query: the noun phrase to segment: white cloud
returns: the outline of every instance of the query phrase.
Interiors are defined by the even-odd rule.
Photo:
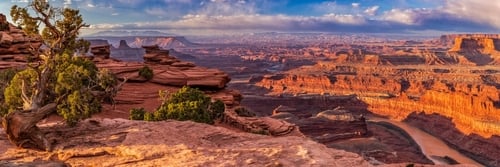
[[[353,8],[359,8],[360,4],[361,3],[353,3],[351,4]]]
[[[409,25],[417,25],[430,16],[433,17],[431,16],[435,15],[439,13],[435,10],[431,10],[422,8],[418,8],[414,9],[393,9],[389,11],[384,12],[382,16],[381,15],[381,20],[399,23]]]
[[[257,8],[255,4],[256,3],[245,2],[247,1],[241,0],[211,0],[210,2],[206,2],[202,4],[202,7],[197,11],[193,13],[195,14],[199,14],[213,16],[219,16],[236,15],[249,14],[253,14],[257,13]]]
[[[444,11],[455,16],[459,18],[470,20],[479,23],[493,26],[500,29],[500,0],[447,0],[443,10]]]
[[[350,14],[353,12],[353,8],[355,8],[359,7],[360,4],[358,3],[354,3],[350,5],[342,5],[338,4],[334,1],[328,1],[313,5],[312,8],[315,12],[326,13],[348,14]]]
[[[158,16],[160,17],[168,15],[168,12],[164,10],[161,8],[149,8],[151,9],[146,9],[145,12],[150,15]]]
[[[364,13],[370,16],[374,16],[378,10],[379,8],[379,6],[374,6],[370,7],[365,10],[364,9]]]
[[[478,31],[491,31],[491,27],[495,27],[500,31],[500,0],[494,2],[467,0],[443,0],[441,4],[429,9],[423,8],[396,8],[384,11],[380,6],[363,6],[359,3],[353,3],[345,5],[338,4],[334,1],[328,1],[314,5],[304,6],[305,10],[311,10],[315,16],[303,16],[276,14],[262,14],[272,8],[266,8],[268,3],[273,3],[277,1],[259,0],[162,0],[168,5],[138,10],[143,13],[135,13],[135,16],[141,16],[145,13],[156,17],[149,17],[157,19],[143,19],[148,21],[134,22],[119,24],[102,24],[94,25],[92,29],[158,29],[176,32],[186,31],[193,32],[207,32],[218,31],[225,32],[234,31],[238,32],[263,31],[310,31],[375,32],[410,32],[431,30]],[[113,0],[124,4],[148,2],[144,0],[133,1],[129,0]],[[124,6],[117,6],[115,13],[126,13],[119,10]],[[96,1],[95,6],[101,6],[100,1]],[[134,13],[127,13],[131,17]]]
[[[146,22],[134,23],[126,25],[124,24],[109,24],[95,25],[91,28],[99,29],[108,28],[120,28],[143,29],[176,29],[180,30],[191,29],[203,30],[207,29],[226,30],[284,30],[284,31],[297,29],[298,30],[316,29],[335,28],[335,26],[354,25],[364,24],[366,20],[362,16],[348,15],[329,14],[317,17],[292,16],[280,15],[267,15],[251,14],[249,15],[232,15],[224,16],[194,15],[185,15],[182,19],[175,21]]]
[[[320,18],[324,21],[335,23],[345,24],[358,25],[364,24],[366,19],[363,16],[359,15],[341,14],[335,14],[334,13],[325,15],[324,16]]]

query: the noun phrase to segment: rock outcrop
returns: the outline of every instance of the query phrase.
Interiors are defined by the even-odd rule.
[[[43,129],[54,142],[54,151],[48,152],[13,148],[8,145],[0,145],[0,166],[31,164],[38,162],[42,165],[52,164],[76,166],[201,166],[340,166],[344,167],[355,166],[371,166],[362,157],[356,154],[328,148],[320,144],[302,137],[293,136],[275,137],[246,133],[240,133],[227,129],[199,123],[172,121],[152,122],[132,121],[120,119],[92,119],[79,123],[76,127],[70,128],[55,124],[45,125]],[[0,134],[0,143],[6,143],[5,135],[2,130]]]
[[[483,50],[486,52],[498,51],[500,48],[498,47],[500,44],[500,38],[466,38],[458,37],[456,38],[455,39],[454,46],[449,50],[452,51],[464,51],[479,50]]]
[[[135,37],[135,40],[129,44],[133,47],[137,47],[138,48],[143,46],[147,46],[156,45],[163,49],[169,49],[187,47],[195,46],[196,44],[188,40],[184,37],[180,36],[176,36],[172,37]]]
[[[95,58],[99,58],[106,59],[110,58],[110,46],[112,45],[107,44],[109,45],[101,45],[95,46],[91,46],[90,51],[93,55]]]
[[[451,46],[454,44],[456,44],[456,42],[455,42],[457,38],[491,38],[500,39],[500,34],[449,34],[447,35],[442,35],[439,39],[439,40],[442,44],[447,46]]]
[[[472,35],[468,36],[457,36],[455,39],[454,46],[448,51],[452,53],[457,54],[466,59],[475,65],[495,65],[500,64],[500,35]]]
[[[0,13],[0,61],[8,61],[25,62],[31,59],[37,59],[37,57],[34,57],[31,51],[38,50],[42,44],[40,36],[29,36],[25,34],[22,30],[7,22],[4,15]]]
[[[126,40],[120,40],[119,44],[117,48],[111,47],[111,57],[112,57],[119,60],[130,62],[141,62],[143,61],[143,57],[145,53],[145,50],[142,48],[133,48],[131,47],[127,44]]]
[[[146,53],[143,58],[144,58],[144,62],[149,63],[159,64],[166,65],[171,65],[174,63],[180,62],[180,60],[176,59],[176,58],[169,55],[169,50],[161,50],[158,45],[154,45],[150,46],[141,46],[145,49]]]

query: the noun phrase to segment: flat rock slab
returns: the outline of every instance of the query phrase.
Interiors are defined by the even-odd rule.
[[[91,119],[80,123],[75,127],[71,128],[56,124],[48,125],[43,128],[55,144],[54,151],[48,152],[13,148],[12,146],[0,147],[0,161],[5,164],[29,164],[34,162],[51,163],[61,162],[73,166],[218,166],[309,166],[370,166],[363,158],[356,154],[328,148],[306,138],[294,136],[274,137],[248,133],[237,132],[221,127],[187,121],[183,122],[175,121],[148,122],[119,119]],[[0,143],[5,144],[5,135],[2,130],[0,134]]]

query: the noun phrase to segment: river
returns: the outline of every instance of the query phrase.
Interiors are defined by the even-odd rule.
[[[369,121],[379,122],[383,121],[388,122],[402,129],[407,132],[420,147],[424,155],[433,162],[438,165],[443,164],[447,164],[434,156],[442,157],[446,156],[450,157],[455,160],[461,164],[469,164],[479,166],[484,166],[479,163],[462,154],[456,150],[449,147],[446,143],[439,139],[421,130],[406,123],[392,120],[378,117],[368,117]]]

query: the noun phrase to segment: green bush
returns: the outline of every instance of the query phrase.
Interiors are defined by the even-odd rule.
[[[153,69],[151,69],[147,66],[142,67],[144,68],[139,69],[139,76],[146,78],[148,80],[152,79],[154,74],[152,70]]]
[[[158,121],[170,119],[181,120],[179,121],[191,120],[195,122],[213,124],[215,120],[220,118],[225,109],[224,103],[219,100],[211,103],[211,98],[198,89],[188,87],[184,87],[172,94],[167,97],[163,92],[160,92],[160,97],[163,97],[163,102],[160,106],[155,112],[150,115],[147,112],[144,116],[144,120],[151,121]]]
[[[68,125],[74,125],[80,120],[91,117],[91,115],[100,111],[101,107],[100,99],[92,94],[92,91],[103,91],[108,89],[117,82],[110,74],[103,74],[107,71],[99,71],[93,62],[84,58],[65,55],[57,55],[55,61],[54,74],[49,78],[50,82],[47,83],[47,93],[46,103],[51,102],[57,102],[57,113],[64,118]],[[15,110],[30,109],[29,103],[26,103],[26,99],[23,100],[22,90],[24,89],[25,94],[27,98],[31,97],[34,93],[36,85],[38,81],[38,73],[31,67],[17,73],[13,78],[5,89],[5,106],[10,113]]]
[[[225,110],[225,104],[220,100],[216,100],[215,102],[211,103],[210,108],[209,106],[209,111],[211,114],[212,119],[215,120],[221,118],[222,118],[223,114]]]
[[[0,73],[0,92],[2,92],[0,95],[0,117],[1,117],[8,113],[8,108],[5,104],[5,100],[3,92],[5,92],[5,89],[9,84],[12,79],[15,75],[17,71],[18,70],[12,69],[7,69],[5,70],[1,70]]]
[[[245,117],[255,117],[256,115],[256,114],[246,108],[242,107],[238,107],[240,108],[236,108],[235,111],[236,112],[238,116]]]
[[[147,121],[156,121],[156,119],[154,117],[153,113],[147,112],[144,114],[144,120]]]
[[[9,31],[10,30],[9,25],[8,23],[0,23],[0,31]]]
[[[146,112],[144,108],[138,108],[140,109],[134,108],[130,110],[130,115],[129,119],[132,120],[145,120],[145,114]]]

